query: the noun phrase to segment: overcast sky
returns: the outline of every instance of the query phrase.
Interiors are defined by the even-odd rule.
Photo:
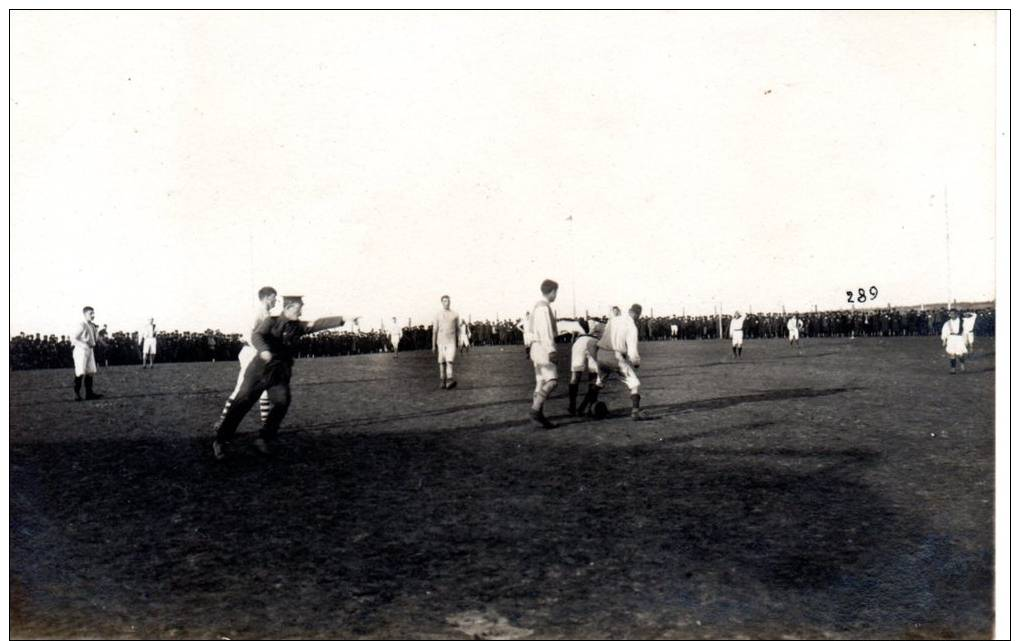
[[[14,12],[11,18],[11,331],[67,332],[87,303],[110,328],[134,330],[151,315],[162,328],[236,330],[248,323],[257,287],[306,295],[306,315],[363,314],[369,327],[385,315],[426,321],[447,292],[455,309],[472,318],[519,316],[534,303],[543,277],[561,281],[559,314],[601,312],[609,305],[639,302],[656,313],[709,313],[717,302],[727,311],[847,307],[846,290],[878,286],[878,304],[992,299],[995,291],[995,17],[993,12],[763,13],[206,13]]]

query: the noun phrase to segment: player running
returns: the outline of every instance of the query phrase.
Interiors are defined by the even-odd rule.
[[[213,448],[215,459],[220,460],[225,458],[225,446],[233,437],[242,419],[263,393],[268,393],[271,409],[258,434],[255,445],[263,454],[270,454],[270,444],[275,438],[291,402],[290,383],[294,359],[299,339],[304,335],[339,327],[345,324],[344,318],[340,316],[322,318],[310,323],[300,320],[303,304],[302,296],[284,296],[283,309],[280,316],[270,316],[264,319],[251,334],[251,343],[258,356],[250,361],[245,369],[242,383],[234,401],[218,422]]]
[[[437,315],[433,324],[432,339],[432,349],[437,355],[442,389],[450,390],[455,388],[457,383],[454,377],[453,367],[457,353],[457,343],[459,323],[459,315],[450,309],[451,301],[449,295],[442,295],[441,300],[442,308]]]
[[[256,309],[254,324],[241,333],[242,348],[238,355],[240,370],[234,390],[228,397],[221,413],[220,422],[225,418],[240,390],[244,381],[245,371],[253,359],[257,356],[257,352],[252,343],[252,332],[260,326],[264,320],[271,316],[271,311],[277,303],[277,292],[273,287],[265,286],[258,291],[259,303]],[[265,424],[270,410],[270,403],[267,392],[263,392],[259,400],[261,424]]]

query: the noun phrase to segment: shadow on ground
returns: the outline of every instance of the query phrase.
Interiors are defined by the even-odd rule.
[[[680,436],[662,444],[614,448],[548,446],[457,430],[384,434],[286,433],[276,458],[262,459],[242,439],[224,464],[212,462],[205,439],[11,444],[11,611],[13,631],[122,636],[350,636],[454,634],[447,619],[462,612],[491,611],[540,636],[638,636],[707,630],[718,636],[763,626],[781,630],[821,630],[849,636],[908,635],[918,620],[952,635],[975,634],[990,618],[990,559],[975,557],[890,504],[858,480],[880,455],[861,448],[767,449],[693,448]],[[659,406],[658,413],[717,407],[774,393]],[[775,429],[769,422],[717,428],[726,431]]]

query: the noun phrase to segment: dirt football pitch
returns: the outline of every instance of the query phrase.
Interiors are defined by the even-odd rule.
[[[706,637],[988,637],[992,627],[994,464],[994,342],[981,338],[966,372],[952,377],[938,338],[807,339],[800,354],[779,340],[747,341],[742,362],[732,362],[727,341],[642,343],[643,404],[652,420],[632,423],[626,390],[614,380],[604,396],[612,415],[601,422],[566,417],[567,347],[560,349],[560,387],[546,409],[561,429],[540,431],[526,420],[534,378],[522,348],[477,348],[458,358],[456,390],[442,391],[431,352],[297,361],[292,403],[275,456],[267,459],[252,447],[258,409],[247,417],[225,463],[212,459],[211,427],[237,377],[236,361],[101,369],[95,384],[103,400],[74,403],[70,369],[10,373],[10,583],[12,636],[211,638],[282,637],[549,638]]]

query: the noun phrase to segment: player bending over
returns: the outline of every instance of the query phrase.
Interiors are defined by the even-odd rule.
[[[636,371],[640,364],[640,355],[638,349],[638,333],[636,323],[642,311],[642,307],[636,303],[631,306],[627,315],[614,316],[609,319],[598,346],[599,350],[597,357],[600,371],[599,375],[604,385],[612,373],[616,373],[629,389],[632,403],[631,415],[633,420],[639,421],[647,418],[640,408],[640,383]],[[597,399],[598,389],[596,386],[594,395],[589,402],[593,407]]]
[[[571,376],[568,391],[569,399],[568,412],[571,416],[584,415],[591,405],[590,399],[597,397],[597,392],[602,385],[597,358],[599,340],[603,334],[603,325],[597,321],[577,320],[584,332],[575,339],[571,351]],[[588,389],[580,407],[576,405],[581,377],[584,373],[588,373]]]

